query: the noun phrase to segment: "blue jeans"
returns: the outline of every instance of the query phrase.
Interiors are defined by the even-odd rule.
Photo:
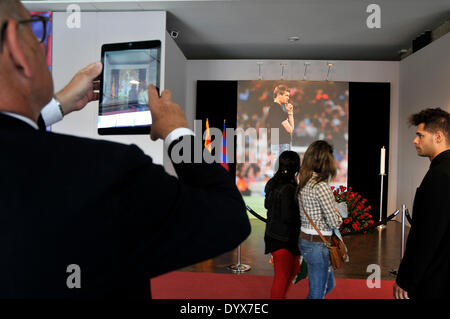
[[[299,243],[299,247],[304,260],[307,264],[308,268],[309,292],[307,299],[324,299],[325,295],[329,293],[335,286],[334,272],[330,262],[329,252],[328,249],[323,242],[312,242],[306,239],[300,238]]]
[[[278,161],[279,155],[285,151],[290,151],[291,149],[291,145],[289,144],[272,144],[271,147],[271,152],[273,156],[273,160],[272,165],[274,175],[277,172],[278,168]]]

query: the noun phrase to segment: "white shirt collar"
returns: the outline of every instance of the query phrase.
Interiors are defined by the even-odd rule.
[[[11,116],[24,122],[28,124],[37,130],[39,129],[37,124],[35,122],[28,118],[24,116],[14,113],[4,111],[0,111],[0,113]]]

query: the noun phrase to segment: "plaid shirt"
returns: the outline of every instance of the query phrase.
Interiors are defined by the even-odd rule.
[[[308,215],[322,233],[322,234],[326,236],[331,234],[333,228],[339,228],[342,222],[342,218],[336,210],[336,202],[332,191],[328,183],[324,182],[316,183],[315,177],[318,175],[314,172],[312,177],[302,189],[300,193],[299,200],[302,199],[304,207]],[[309,234],[318,234],[315,230],[304,213],[301,205],[299,205],[300,209],[301,223],[301,228],[305,230]]]

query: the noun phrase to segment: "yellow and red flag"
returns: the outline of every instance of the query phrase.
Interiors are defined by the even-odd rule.
[[[205,148],[207,148],[210,153],[211,151],[211,137],[210,133],[209,122],[208,117],[206,120],[206,132],[205,145],[204,143]]]

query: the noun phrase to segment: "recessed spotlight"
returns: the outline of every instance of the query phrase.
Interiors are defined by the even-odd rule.
[[[300,38],[296,36],[292,36],[288,38],[288,41],[291,42],[295,42],[300,40]]]
[[[179,37],[180,33],[180,32],[176,30],[172,30],[170,31],[169,32],[170,35],[173,39],[177,39]]]

